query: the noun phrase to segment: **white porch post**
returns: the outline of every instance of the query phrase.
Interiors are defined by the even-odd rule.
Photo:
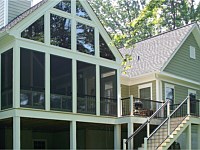
[[[50,110],[50,54],[46,53],[45,56],[45,110],[48,111]]]
[[[16,150],[20,150],[20,117],[16,116],[14,116],[13,119],[13,149]]]
[[[190,123],[187,129],[187,135],[186,144],[186,148],[189,150],[191,150],[191,123]]]
[[[133,116],[134,108],[133,103],[134,103],[133,99],[133,95],[131,95],[130,98],[130,105],[129,103],[130,109],[129,107],[130,112],[130,116]]]
[[[96,65],[96,115],[99,116],[100,116],[100,106],[101,108],[100,103],[100,66],[98,65]]]
[[[73,84],[72,89],[73,87],[72,94],[73,92],[72,96],[73,94],[72,105],[72,111],[73,113],[77,113],[77,63],[75,59],[73,59],[72,62],[72,67],[73,65],[72,69],[72,73],[73,77],[72,78],[72,84],[73,82],[72,86]]]
[[[134,125],[131,121],[129,124],[128,122],[128,137],[129,137],[133,134],[134,130]],[[134,140],[132,138],[128,143],[128,149],[133,149]]]
[[[71,150],[75,150],[76,148],[76,121],[72,121],[71,123],[70,121],[70,148]]]
[[[114,148],[115,150],[120,149],[121,149],[121,125],[114,125]]]
[[[20,106],[20,48],[16,42],[13,48],[13,108],[19,108]]]

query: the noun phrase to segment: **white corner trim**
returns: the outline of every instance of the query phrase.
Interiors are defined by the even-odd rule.
[[[164,62],[166,63],[162,66],[161,71],[163,71],[172,59],[175,55],[182,45],[186,40],[190,34],[191,34],[193,30],[196,26],[193,26],[184,38],[181,42],[177,47],[170,57],[167,61],[168,62]]]

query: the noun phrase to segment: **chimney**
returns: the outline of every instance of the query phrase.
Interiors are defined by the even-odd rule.
[[[0,0],[0,28],[6,25],[15,18],[25,11],[31,7],[32,1],[33,0]]]

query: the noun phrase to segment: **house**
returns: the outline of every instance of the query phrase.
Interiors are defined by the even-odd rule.
[[[144,148],[171,147],[176,139],[181,146],[186,141],[187,148],[199,148],[198,133],[200,132],[198,98],[200,88],[199,69],[200,58],[199,39],[200,34],[197,25],[192,24],[137,43],[134,49],[122,49],[118,51],[115,46],[110,44],[111,40],[101,23],[86,0],[44,0],[25,11],[23,10],[30,6],[31,2],[27,0],[16,2],[2,0],[1,11],[0,28],[0,68],[1,72],[0,113],[0,149],[120,149],[128,142],[128,149],[139,148],[144,142]],[[121,64],[122,56],[128,53],[133,56],[132,69],[128,71],[126,76],[121,76]],[[170,124],[175,129],[173,133],[165,134]],[[154,137],[163,132],[159,142],[155,142]]]

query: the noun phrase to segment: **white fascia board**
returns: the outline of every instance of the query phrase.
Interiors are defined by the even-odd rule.
[[[161,72],[156,75],[158,79],[162,80],[163,81],[179,85],[184,86],[190,88],[199,90],[200,88],[200,82],[198,82],[191,80],[181,77],[168,73],[165,72]]]
[[[145,74],[131,78],[123,76],[121,76],[121,84],[127,85],[129,86],[138,84],[142,84],[148,82],[156,80],[156,73],[159,73],[157,72],[153,72],[151,73]]]
[[[186,40],[188,37],[192,32],[196,26],[194,25],[190,30],[190,32],[189,30],[187,34],[182,41],[177,47],[170,57],[161,68],[161,70],[160,68],[161,72],[163,72],[165,68],[166,68],[169,63],[173,58],[182,45]]]

